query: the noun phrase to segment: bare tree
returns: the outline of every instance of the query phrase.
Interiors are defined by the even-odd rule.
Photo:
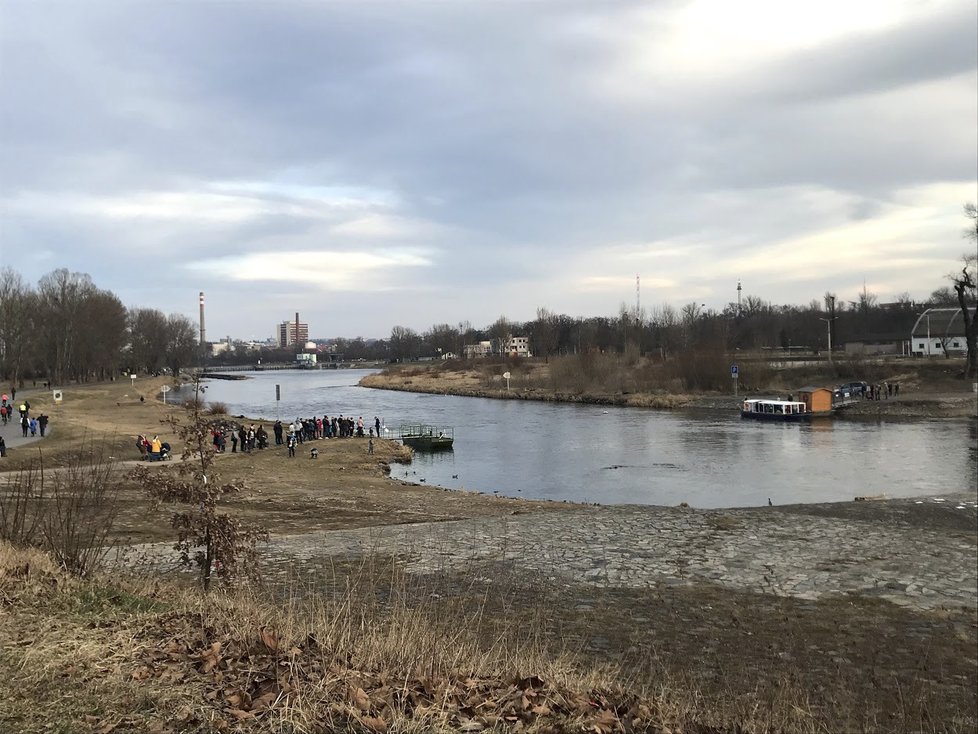
[[[957,296],[954,290],[948,286],[943,286],[932,291],[928,299],[928,303],[933,307],[941,307],[958,306],[958,301]]]
[[[7,266],[0,270],[0,376],[17,384],[25,365],[29,363],[34,344],[33,331],[35,294],[23,281],[18,273]]]
[[[963,255],[963,265],[960,274],[950,276],[962,315],[967,347],[967,357],[965,377],[971,379],[978,377],[978,306],[976,302],[978,294],[978,277],[976,277],[976,265],[978,265],[978,254],[973,252]],[[964,233],[965,237],[973,243],[978,244],[978,208],[971,202],[964,205],[965,215],[972,221]]]
[[[168,335],[167,318],[160,310],[146,308],[134,308],[129,311],[129,319],[131,368],[142,369],[149,373],[159,372],[166,362]]]
[[[439,355],[444,355],[450,353],[457,355],[461,352],[461,337],[458,327],[445,323],[434,325],[424,336],[425,341],[428,345],[428,348]]]
[[[392,359],[399,361],[417,357],[420,344],[420,339],[418,335],[413,329],[397,325],[392,328],[390,340],[390,355]]]
[[[71,376],[77,376],[81,371],[76,352],[80,343],[81,326],[84,315],[84,302],[97,291],[88,274],[72,273],[62,267],[42,277],[39,282],[35,332],[38,346],[38,358],[44,364],[47,373],[54,382],[63,382]]]
[[[171,314],[166,321],[166,330],[167,338],[165,356],[166,365],[171,371],[172,376],[176,378],[183,367],[193,363],[199,347],[198,330],[195,324],[185,316],[178,314]]]
[[[80,305],[79,317],[75,326],[76,336],[74,374],[75,379],[105,379],[112,376],[120,366],[127,338],[127,309],[112,292],[94,289]]]
[[[501,316],[490,326],[488,330],[489,337],[493,344],[493,349],[494,353],[501,354],[503,353],[512,335],[512,324],[507,320],[505,316]]]
[[[540,307],[536,312],[537,317],[532,326],[533,351],[536,356],[543,356],[548,362],[550,356],[556,352],[559,343],[560,329],[559,316],[545,308]]]

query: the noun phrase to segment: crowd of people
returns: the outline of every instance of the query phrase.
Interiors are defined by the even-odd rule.
[[[864,399],[875,400],[887,399],[899,396],[900,384],[895,382],[881,382],[883,383],[871,384],[866,387],[863,394]]]
[[[275,446],[286,446],[289,457],[294,456],[298,445],[308,442],[338,438],[368,437],[368,452],[373,453],[373,438],[380,436],[383,426],[381,419],[375,416],[372,425],[368,425],[362,416],[355,418],[341,415],[333,416],[323,415],[322,417],[298,418],[288,424],[277,419],[271,427]],[[230,445],[230,453],[249,453],[269,448],[269,434],[263,423],[240,424],[217,423],[212,425],[210,430],[213,449],[216,453],[226,453]],[[143,458],[151,458],[159,452],[153,450],[151,440],[141,435],[135,440]],[[318,448],[313,455],[318,455]]]

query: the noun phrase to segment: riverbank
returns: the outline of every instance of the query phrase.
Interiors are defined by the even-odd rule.
[[[978,724],[978,498],[966,478],[943,497],[717,510],[682,507],[589,506],[508,499],[394,482],[384,470],[402,451],[394,442],[378,441],[369,455],[365,439],[317,441],[318,459],[303,449],[290,461],[282,448],[216,457],[218,479],[245,484],[243,492],[225,505],[237,517],[264,523],[274,536],[263,553],[264,588],[242,597],[192,594],[184,574],[159,572],[173,565],[168,510],[151,505],[137,486],[121,482],[122,511],[113,538],[133,545],[113,553],[109,575],[83,582],[64,578],[38,558],[13,554],[0,567],[0,633],[8,642],[0,657],[0,724],[13,731],[210,731],[223,729],[333,731],[517,731],[645,731],[895,732],[974,731]],[[136,457],[129,435],[159,430],[184,410],[157,402],[158,385],[133,394],[131,385],[111,384],[73,388],[59,407],[37,394],[31,404],[57,415],[51,436],[12,452],[0,469],[25,465],[38,451],[55,466],[72,455],[85,425],[104,428],[103,444]],[[176,461],[151,467],[172,472]]]
[[[541,362],[522,363],[516,377],[511,376],[508,388],[504,365],[482,366],[463,363],[452,365],[399,365],[362,378],[359,385],[377,389],[510,400],[527,400],[675,410],[679,409],[737,411],[745,395],[707,393],[602,391],[596,392],[588,390],[568,391],[545,385],[550,382],[549,365]],[[953,369],[935,363],[917,364],[898,363],[894,365],[889,379],[902,385],[898,396],[878,401],[859,401],[839,411],[839,417],[918,418],[978,418],[978,394],[956,376]],[[792,387],[790,374],[780,376],[769,385],[753,386],[750,395],[783,395],[802,386],[798,384]]]

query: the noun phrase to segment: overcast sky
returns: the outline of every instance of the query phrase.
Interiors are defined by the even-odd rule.
[[[57,267],[82,272],[130,305],[197,317],[198,291],[207,294],[207,338],[266,338],[297,310],[313,336],[387,337],[395,324],[422,331],[436,323],[534,319],[537,306],[574,316],[615,315],[622,303],[634,308],[639,274],[642,307],[697,302],[716,309],[736,299],[736,285],[768,302],[805,304],[831,290],[851,301],[865,287],[886,303],[906,291],[919,300],[941,285],[964,251],[962,205],[978,199],[978,14],[974,0],[676,0],[629,2],[506,0],[288,1],[0,0],[0,265],[10,265],[31,283]]]

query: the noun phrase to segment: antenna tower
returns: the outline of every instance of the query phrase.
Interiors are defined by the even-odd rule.
[[[738,279],[737,286],[737,313],[739,317],[741,310],[741,299],[742,287],[740,279]]]
[[[638,273],[636,276],[636,318],[641,318],[640,295],[640,277]]]

